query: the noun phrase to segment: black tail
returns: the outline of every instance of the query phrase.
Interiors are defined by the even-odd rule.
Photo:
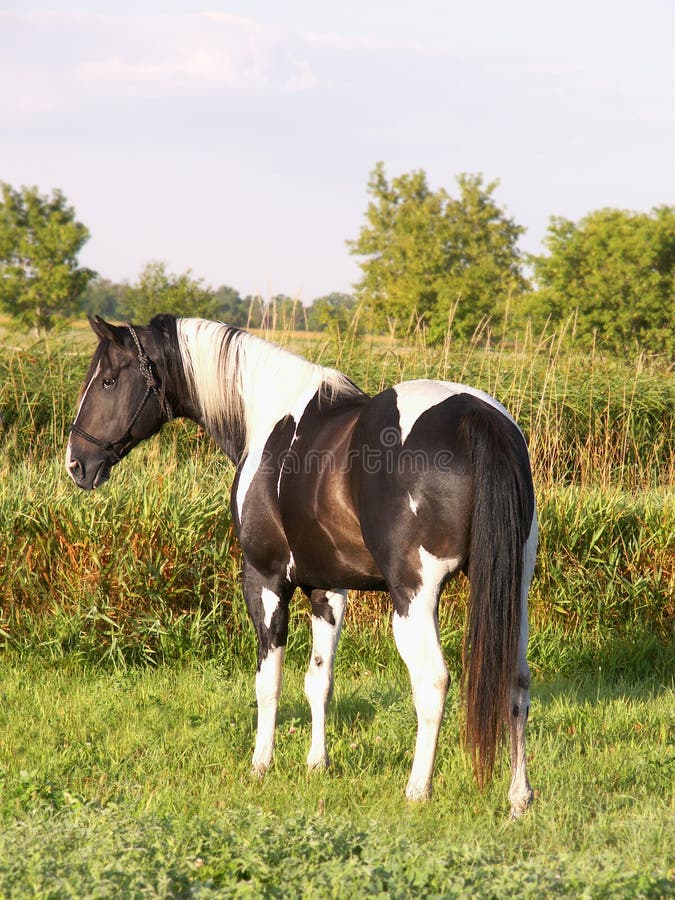
[[[466,741],[478,783],[482,786],[490,779],[504,722],[508,720],[511,688],[516,674],[521,616],[521,584],[524,548],[534,513],[534,494],[527,447],[517,427],[499,411],[481,403],[481,408],[467,414],[463,421],[473,472],[473,504],[468,567],[470,595],[464,646],[463,673],[466,713]]]

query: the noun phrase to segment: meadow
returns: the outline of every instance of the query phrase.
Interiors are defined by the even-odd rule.
[[[255,644],[238,581],[240,560],[227,509],[232,468],[197,428],[177,421],[119,465],[108,485],[91,496],[76,491],[62,469],[67,426],[94,342],[84,327],[37,344],[7,333],[0,344],[0,698],[0,896],[131,896],[138,897],[293,896],[661,897],[673,892],[674,565],[675,523],[674,459],[675,378],[666,360],[640,355],[625,359],[573,352],[557,336],[525,337],[520,346],[478,335],[470,345],[430,347],[420,335],[373,339],[354,328],[341,336],[276,333],[269,336],[322,363],[336,365],[371,393],[404,378],[437,377],[474,384],[497,396],[515,415],[529,439],[540,511],[540,554],[531,595],[530,663],[534,677],[528,749],[537,802],[521,822],[508,824],[506,753],[488,790],[479,793],[460,745],[459,682],[466,584],[452,583],[441,602],[441,637],[453,681],[438,754],[434,799],[412,807],[402,797],[414,745],[414,716],[407,677],[391,639],[387,598],[377,594],[353,594],[337,659],[335,696],[329,722],[330,772],[306,776],[304,762],[309,743],[309,714],[301,686],[310,648],[308,608],[298,596],[294,602],[274,768],[261,782],[248,775],[255,723]]]

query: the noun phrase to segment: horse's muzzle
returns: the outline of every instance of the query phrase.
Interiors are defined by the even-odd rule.
[[[72,455],[70,445],[67,452],[66,470],[73,481],[79,488],[86,490],[92,490],[103,484],[110,476],[112,462],[105,458],[98,457],[87,459]]]

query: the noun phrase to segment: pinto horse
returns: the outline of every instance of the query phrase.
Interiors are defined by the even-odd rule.
[[[533,799],[526,769],[525,735],[529,704],[527,597],[536,557],[537,523],[529,456],[523,435],[505,408],[486,393],[460,384],[428,380],[407,381],[370,398],[339,371],[317,365],[242,330],[206,320],[159,315],[148,326],[110,325],[98,317],[90,320],[99,341],[82,389],[66,453],[66,471],[79,487],[92,490],[107,480],[113,466],[172,417],[187,417],[202,425],[237,467],[231,495],[232,518],[243,556],[243,591],[258,640],[256,687],[258,717],[252,770],[261,775],[271,765],[290,599],[298,586],[311,600],[313,646],[304,685],[313,720],[308,768],[326,767],[325,716],[333,685],[333,664],[349,589],[389,591],[393,604],[393,632],[397,647],[409,671],[418,725],[414,759],[405,795],[412,801],[430,797],[435,754],[449,677],[439,641],[438,606],[442,585],[460,569],[468,575],[470,586],[464,653],[465,738],[479,785],[490,779],[504,723],[509,723],[512,779],[509,791],[512,818],[521,815]]]

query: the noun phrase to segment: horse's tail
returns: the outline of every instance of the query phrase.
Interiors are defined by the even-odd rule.
[[[508,418],[496,409],[480,408],[466,415],[464,425],[473,472],[473,511],[471,524],[468,569],[470,593],[463,653],[463,676],[466,711],[465,739],[479,786],[484,786],[492,775],[497,747],[510,711],[510,691],[516,675],[521,617],[521,586],[523,563],[523,547],[528,535],[534,512],[534,497],[528,452],[522,434]]]

